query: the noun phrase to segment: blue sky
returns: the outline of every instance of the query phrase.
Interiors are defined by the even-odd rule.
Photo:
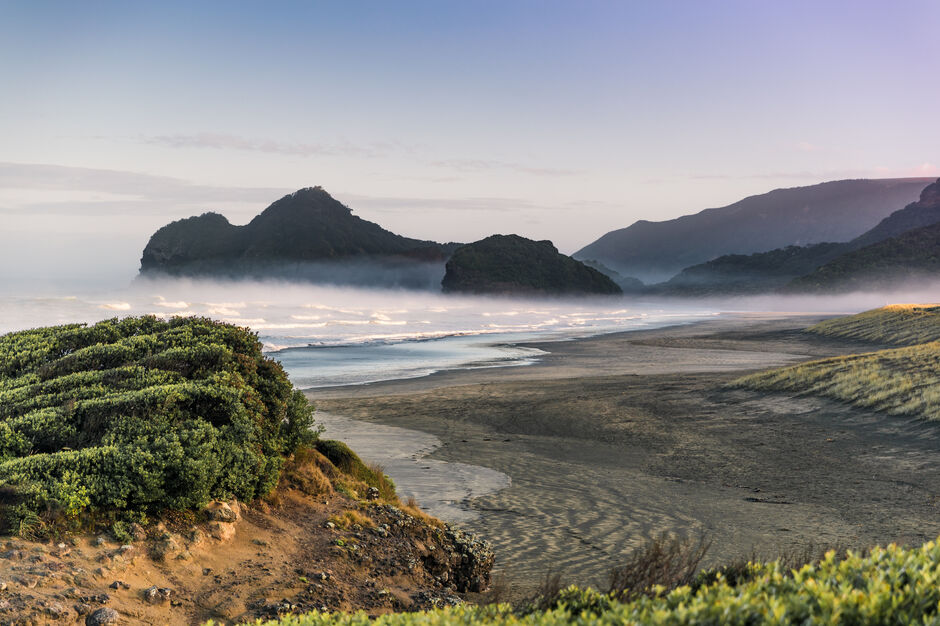
[[[752,193],[840,178],[940,175],[940,132],[937,127],[940,2],[883,2],[503,1],[495,2],[0,2],[0,171],[1,265],[24,256],[79,255],[77,266],[132,274],[148,234],[168,220],[215,209],[242,223],[282,194],[303,186],[322,185],[362,216],[408,236],[469,241],[499,231],[552,240],[569,253],[608,231],[642,219],[663,219],[732,202]]]

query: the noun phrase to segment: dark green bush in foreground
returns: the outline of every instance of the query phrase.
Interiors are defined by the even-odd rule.
[[[36,329],[0,336],[0,508],[8,528],[36,515],[75,519],[85,512],[151,513],[166,509],[198,508],[215,498],[253,499],[268,493],[277,483],[283,459],[302,443],[313,440],[312,409],[299,391],[295,391],[278,363],[263,356],[257,336],[244,329],[203,318],[175,318],[165,322],[153,317],[107,320],[91,326],[71,325]]]

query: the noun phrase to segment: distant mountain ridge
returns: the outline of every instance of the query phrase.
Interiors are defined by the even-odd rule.
[[[336,264],[340,261],[356,267],[355,282],[400,283],[404,286],[421,286],[439,282],[445,260],[459,244],[446,244],[403,237],[352,214],[352,210],[335,199],[320,187],[308,187],[278,199],[245,226],[232,225],[222,214],[209,213],[176,221],[161,228],[152,235],[142,254],[140,271],[142,275],[164,274],[193,276],[258,277],[276,276],[316,280],[320,282],[350,282],[351,276]],[[416,267],[421,264],[440,266],[436,269]],[[371,267],[378,260],[379,266]]]
[[[869,179],[834,181],[809,186],[775,190],[765,194],[751,196],[725,207],[712,209],[662,222],[639,221],[628,227],[610,232],[575,253],[574,258],[596,260],[624,275],[635,276],[648,282],[666,280],[685,268],[728,254],[750,254],[795,245],[848,241],[868,231],[894,210],[916,200],[924,186],[934,180],[929,178],[907,178],[903,179]]]
[[[819,267],[807,275],[794,279],[784,288],[788,292],[840,292],[888,289],[916,286],[916,282],[940,280],[940,222],[908,231],[880,242],[851,251]]]
[[[940,222],[940,179],[923,189],[918,200],[892,213],[873,228],[852,240],[844,243],[827,243],[801,247],[793,246],[750,255],[725,255],[704,263],[686,268],[668,281],[650,288],[654,292],[673,295],[704,295],[766,292],[782,287],[794,279],[794,285],[810,285],[810,282],[796,280],[844,257],[858,261],[867,257],[849,255],[854,252],[915,230]],[[839,273],[844,274],[851,269],[840,265]],[[832,281],[831,277],[819,280],[827,284]]]
[[[515,235],[493,235],[482,240],[457,248],[446,265],[446,273],[441,284],[445,293],[463,293],[543,296],[581,294],[618,295],[622,293],[621,288],[603,273],[559,252],[550,241],[536,241]]]

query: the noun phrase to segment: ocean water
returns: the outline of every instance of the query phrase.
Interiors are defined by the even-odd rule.
[[[280,283],[179,280],[138,280],[127,286],[105,289],[11,294],[0,296],[0,333],[40,326],[80,322],[92,323],[106,318],[146,314],[161,316],[200,315],[247,327],[257,333],[268,355],[281,361],[294,383],[303,388],[354,384],[427,375],[439,370],[483,367],[522,366],[535,362],[543,352],[516,344],[536,340],[561,340],[623,330],[655,327],[713,317],[717,311],[698,305],[637,304],[621,298],[538,300],[455,296],[413,291],[374,290]]]

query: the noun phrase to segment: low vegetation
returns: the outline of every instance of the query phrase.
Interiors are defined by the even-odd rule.
[[[732,381],[731,386],[765,391],[794,392],[825,396],[861,407],[886,412],[893,415],[906,415],[932,420],[940,420],[940,341],[870,353],[823,359],[751,375]]]
[[[91,326],[73,324],[12,333],[0,337],[0,511],[4,530],[32,535],[51,524],[80,525],[82,520],[116,513],[130,520],[166,510],[199,509],[211,500],[235,498],[247,501],[269,494],[278,483],[284,461],[301,446],[316,440],[311,409],[303,395],[294,389],[279,364],[263,355],[257,337],[244,329],[202,318],[176,318],[166,322],[152,317],[107,320]]]
[[[893,305],[855,315],[825,321],[809,328],[807,332],[831,337],[906,346],[868,353],[822,359],[742,377],[732,382],[730,386],[773,392],[792,392],[825,396],[861,407],[885,412],[894,415],[904,415],[940,421],[940,305]]]
[[[364,613],[311,613],[262,623],[266,626],[302,626],[370,624],[384,625],[477,624],[738,624],[742,625],[816,623],[878,624],[937,623],[940,619],[940,546],[934,541],[917,548],[904,548],[893,545],[864,553],[828,551],[821,560],[794,568],[782,560],[746,564],[736,576],[727,576],[720,570],[701,573],[694,582],[671,589],[657,587],[624,600],[622,595],[572,587],[559,591],[550,606],[531,611],[521,610],[508,604],[457,607],[419,613],[391,614],[373,618]]]
[[[940,341],[940,305],[895,304],[854,315],[827,320],[808,328],[807,332],[825,336],[882,344],[904,346]]]

